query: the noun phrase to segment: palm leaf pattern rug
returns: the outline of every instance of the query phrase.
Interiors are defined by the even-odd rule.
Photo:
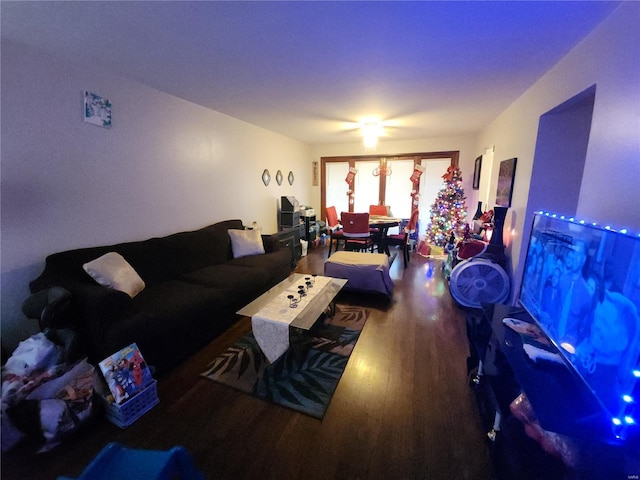
[[[267,361],[251,332],[212,361],[201,375],[215,381],[268,401],[321,419],[324,415],[348,361],[350,355],[369,316],[369,310],[359,307],[337,305],[334,317],[324,317],[301,341],[297,341],[288,351],[272,364]]]

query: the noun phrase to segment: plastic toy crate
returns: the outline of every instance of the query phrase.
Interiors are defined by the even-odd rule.
[[[157,395],[157,381],[153,380],[151,384],[135,396],[124,403],[120,405],[113,403],[106,403],[106,415],[109,420],[120,428],[125,428],[129,426],[152,408],[159,403],[159,399]]]

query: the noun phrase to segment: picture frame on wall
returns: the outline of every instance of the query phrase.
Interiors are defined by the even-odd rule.
[[[264,169],[264,170],[261,177],[263,182],[265,186],[268,186],[271,180],[271,176],[270,173],[268,169]]]
[[[515,175],[517,158],[511,158],[500,162],[497,191],[496,196],[496,205],[509,208],[511,205]]]
[[[319,186],[319,182],[318,161],[313,161],[312,164],[312,186]]]
[[[112,124],[111,110],[112,106],[110,101],[94,93],[84,90],[84,122],[94,125],[106,128],[111,128]]]
[[[475,162],[473,180],[472,189],[475,190],[479,190],[482,161],[482,156],[480,156],[475,159]]]

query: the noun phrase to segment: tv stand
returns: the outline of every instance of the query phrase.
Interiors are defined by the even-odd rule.
[[[640,447],[638,439],[629,439],[623,444],[615,436],[609,419],[590,390],[565,364],[541,360],[534,363],[525,353],[521,335],[502,324],[503,318],[509,317],[532,323],[532,319],[522,308],[499,304],[484,304],[481,309],[469,310],[466,316],[468,336],[471,356],[468,361],[471,388],[475,391],[483,426],[487,433],[497,479],[528,478],[563,479],[567,478],[586,479],[630,478],[634,475],[640,475]],[[541,427],[545,430],[568,436],[579,451],[580,464],[573,468],[566,465],[557,457],[546,453],[542,446],[526,434],[524,426],[511,412],[510,404],[523,392],[532,406]]]

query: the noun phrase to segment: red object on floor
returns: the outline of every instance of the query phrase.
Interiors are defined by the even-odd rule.
[[[418,245],[417,249],[417,253],[423,256],[429,256],[431,253],[431,248],[429,244],[428,244],[423,240],[421,240]]]

